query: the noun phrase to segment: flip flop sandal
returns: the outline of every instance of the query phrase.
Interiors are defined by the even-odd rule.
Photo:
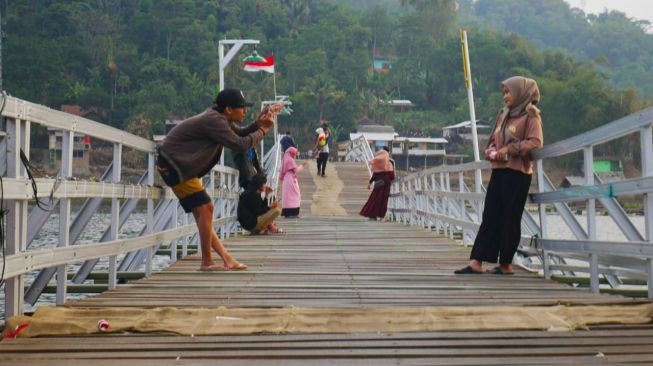
[[[481,274],[484,272],[479,272],[475,271],[472,267],[468,265],[469,266],[464,267],[464,268],[457,270],[454,271],[454,274]]]
[[[226,271],[227,269],[223,266],[218,264],[214,264],[214,265],[203,267],[201,265],[199,271],[204,272],[209,272]]]
[[[505,272],[499,267],[494,267],[490,272],[491,274],[498,275],[514,275],[514,272]]]
[[[239,263],[235,266],[230,268],[226,268],[225,270],[230,271],[238,271],[245,270],[249,267],[248,266],[242,263]]]

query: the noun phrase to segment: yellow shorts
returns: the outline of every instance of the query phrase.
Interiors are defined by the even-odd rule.
[[[200,206],[211,202],[211,199],[207,193],[199,178],[193,178],[171,187],[174,193],[179,199],[180,203],[186,212],[192,212],[193,209]]]

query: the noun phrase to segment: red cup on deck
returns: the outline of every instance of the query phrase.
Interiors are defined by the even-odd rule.
[[[98,321],[97,325],[97,329],[102,332],[107,332],[110,326],[108,321],[104,319],[102,319]]]

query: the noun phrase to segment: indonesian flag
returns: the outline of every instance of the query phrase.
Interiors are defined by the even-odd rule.
[[[244,70],[250,72],[255,72],[264,71],[270,73],[275,73],[274,66],[274,55],[270,55],[264,58],[267,61],[261,62],[245,61]]]

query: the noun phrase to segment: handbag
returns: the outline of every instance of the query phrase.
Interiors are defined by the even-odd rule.
[[[375,188],[380,188],[385,186],[386,184],[385,180],[381,179],[377,180],[376,179],[373,183]]]

